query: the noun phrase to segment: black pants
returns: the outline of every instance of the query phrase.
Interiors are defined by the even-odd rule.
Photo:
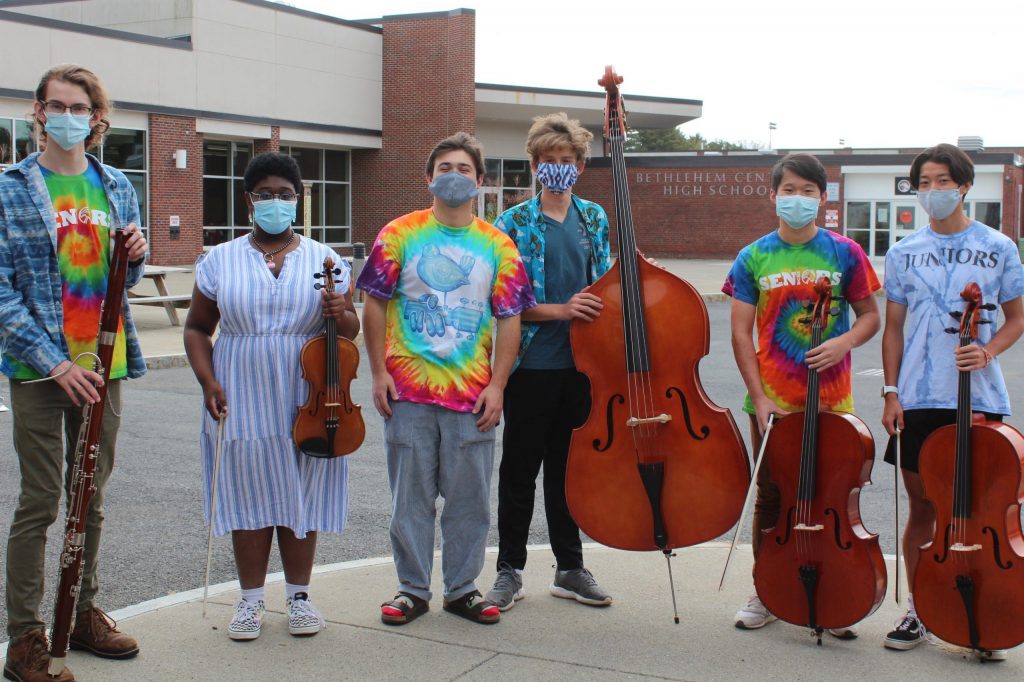
[[[498,531],[499,537],[498,565],[506,563],[517,569],[525,568],[527,555],[526,548],[534,507],[536,480],[542,464],[545,506],[550,542],[560,571],[583,567],[582,546],[578,527],[569,513],[565,497],[565,478],[568,452],[572,430],[584,421],[589,411],[589,386],[585,377],[574,369],[554,370],[519,369],[511,375],[504,393],[504,419],[503,451],[499,471]]]

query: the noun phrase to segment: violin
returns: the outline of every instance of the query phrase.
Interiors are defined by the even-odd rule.
[[[823,629],[848,627],[864,619],[878,608],[886,592],[886,570],[877,535],[868,533],[862,525],[859,508],[859,492],[869,481],[875,453],[874,439],[864,422],[850,413],[820,412],[818,369],[808,368],[805,410],[778,419],[762,454],[771,479],[780,491],[780,517],[775,527],[762,538],[754,569],[755,590],[768,610],[786,622],[811,628],[820,643]],[[811,349],[820,345],[832,310],[832,284],[826,276],[815,282],[816,303],[809,305],[811,316],[800,321],[811,326]]]
[[[912,587],[916,611],[928,630],[946,642],[981,651],[1012,648],[1024,642],[1024,623],[1019,615],[1024,612],[1024,542],[1021,525],[1021,503],[1024,499],[1022,468],[1024,464],[1024,436],[1012,426],[982,418],[972,419],[971,371],[959,371],[956,423],[936,429],[925,441],[920,453],[919,470],[925,498],[933,505],[936,519],[933,539],[923,546]],[[958,334],[961,348],[976,340],[982,311],[995,310],[995,305],[983,303],[980,287],[972,282],[960,293],[966,304],[965,310],[950,313],[960,324],[945,331]]]
[[[300,356],[303,377],[309,385],[308,400],[299,410],[293,424],[292,437],[300,451],[311,457],[331,458],[351,454],[361,445],[366,435],[360,406],[351,401],[350,385],[356,375],[359,362],[359,352],[352,340],[339,336],[334,318],[325,318],[325,334],[309,339],[303,346]],[[331,257],[324,259],[323,271],[314,274],[314,278],[322,281],[313,285],[317,290],[324,289],[329,293],[335,292],[335,276],[341,273]]]
[[[631,213],[624,154],[625,124],[618,86],[623,80],[608,66],[599,84],[606,89],[606,148],[611,151],[619,257],[611,269],[586,290],[601,298],[604,312],[592,322],[574,320],[570,326],[570,342],[577,369],[590,380],[591,410],[586,422],[572,434],[566,473],[566,496],[571,516],[587,535],[606,546],[630,550],[661,550],[668,560],[673,548],[689,546],[719,537],[737,522],[751,474],[744,442],[729,411],[712,403],[701,386],[697,370],[700,359],[709,352],[709,319],[703,300],[693,286],[643,258],[637,248]]]

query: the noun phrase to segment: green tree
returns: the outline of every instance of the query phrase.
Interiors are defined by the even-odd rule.
[[[750,149],[758,147],[753,144],[735,143],[720,139],[708,140],[699,133],[689,136],[683,133],[677,128],[669,129],[632,129],[628,131],[624,149],[628,152],[670,152],[699,150],[720,151]]]

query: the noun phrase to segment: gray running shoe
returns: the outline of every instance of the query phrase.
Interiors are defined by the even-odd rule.
[[[586,605],[597,606],[608,606],[613,602],[612,597],[601,588],[589,570],[582,568],[566,570],[556,570],[554,581],[550,587],[551,594],[557,597],[575,600]]]
[[[522,577],[513,567],[506,563],[502,563],[499,567],[497,578],[491,590],[486,594],[485,599],[494,603],[503,612],[512,608],[516,602],[525,596]]]

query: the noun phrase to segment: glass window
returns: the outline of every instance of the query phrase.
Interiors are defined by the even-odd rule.
[[[113,128],[105,136],[102,148],[102,162],[121,170],[146,170],[146,131]]]
[[[36,142],[32,134],[32,126],[28,121],[22,120],[15,120],[15,162],[22,160],[37,149]]]
[[[975,219],[984,224],[997,230],[1001,230],[1001,206],[999,202],[984,202],[980,201],[976,202],[975,215]]]
[[[212,246],[247,234],[250,229],[249,209],[244,196],[244,173],[253,155],[253,143],[216,140],[205,140],[203,147],[203,208],[204,246]]]
[[[530,167],[529,162],[525,160],[509,160],[507,159],[503,161],[503,172],[502,185],[506,188],[529,188],[532,184],[532,173]]]
[[[221,178],[203,178],[203,220],[204,226],[229,226],[229,207],[230,199],[229,194],[230,180]]]
[[[125,172],[125,176],[134,187],[137,197],[140,213],[140,228],[145,228],[148,224],[148,205],[147,182],[147,174],[138,172]]]
[[[311,181],[324,179],[321,169],[321,156],[322,150],[296,147],[291,147],[287,153],[295,159],[299,166],[301,176],[304,181]]]
[[[351,241],[351,182],[350,151],[283,146],[281,152],[292,156],[299,165],[303,182],[310,184],[310,224],[312,237],[330,245],[345,245]],[[298,206],[296,229],[304,229],[304,198]]]
[[[13,133],[14,124],[12,119],[0,119],[0,165],[5,165],[13,163],[14,154]]]
[[[345,151],[329,150],[325,150],[325,180],[345,182],[349,181],[349,153]]]
[[[224,141],[205,141],[203,151],[203,175],[228,176],[228,159],[232,143]]]
[[[871,206],[870,202],[847,202],[846,229],[851,230],[870,229]]]
[[[245,172],[253,156],[252,145],[248,143],[234,143],[233,166],[233,175],[237,177],[244,177]]]

